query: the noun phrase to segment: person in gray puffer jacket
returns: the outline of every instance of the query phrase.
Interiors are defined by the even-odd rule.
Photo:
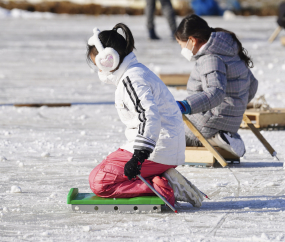
[[[219,146],[240,157],[244,155],[245,151],[244,143],[237,132],[238,130],[248,103],[252,100],[257,90],[258,82],[250,70],[253,66],[253,62],[234,33],[220,28],[213,28],[209,27],[206,21],[194,14],[184,18],[180,24],[175,34],[176,39],[182,48],[181,54],[187,59],[196,61],[195,66],[188,81],[187,88],[189,96],[184,101],[176,101],[181,111],[213,145]],[[186,140],[186,146],[202,146],[201,142],[194,135],[185,124]]]

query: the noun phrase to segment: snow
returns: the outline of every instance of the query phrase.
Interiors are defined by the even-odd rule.
[[[8,14],[0,20],[0,104],[0,160],[0,241],[95,241],[276,241],[285,241],[284,223],[285,217],[285,185],[283,164],[285,160],[285,131],[262,131],[264,136],[277,152],[278,160],[272,158],[251,131],[245,130],[238,131],[246,143],[247,152],[240,164],[231,165],[227,168],[201,168],[182,166],[176,168],[212,199],[204,201],[202,208],[195,208],[185,203],[180,203],[177,207],[179,213],[166,212],[159,214],[85,214],[72,212],[70,206],[66,204],[67,193],[71,187],[78,187],[81,192],[90,192],[88,176],[92,169],[105,157],[120,146],[125,139],[122,125],[113,104],[115,87],[101,84],[95,71],[87,65],[85,55],[87,38],[91,36],[93,27],[97,26],[102,29],[111,28],[118,22],[125,22],[132,29],[136,43],[136,54],[139,60],[156,72],[165,73],[189,73],[194,65],[185,60],[180,54],[180,46],[170,38],[170,34],[165,18],[156,17],[158,35],[162,37],[163,41],[152,42],[147,40],[144,16],[102,16],[98,17],[55,15],[51,18],[15,18]],[[253,59],[255,65],[253,72],[260,82],[258,95],[264,94],[271,107],[285,107],[285,61],[284,48],[277,39],[271,45],[266,41],[276,27],[275,17],[237,17],[234,19],[206,18],[212,28],[218,26],[234,31],[239,37]],[[17,108],[9,104],[15,103],[97,103],[97,105],[74,105],[70,107],[48,108]],[[186,91],[169,88],[176,99],[181,100],[187,95]],[[22,193],[11,193],[11,186],[21,187]]]
[[[8,160],[3,156],[1,156],[0,158],[0,162],[1,160],[3,162]]]
[[[20,187],[13,185],[11,188],[11,193],[21,193],[22,191]]]
[[[17,9],[8,10],[0,7],[0,19],[5,18],[14,18],[19,19],[17,18],[26,19],[49,19],[55,16],[53,13],[45,12],[40,12],[34,11],[36,12],[30,12],[25,10]]]
[[[43,152],[41,155],[41,157],[49,157],[50,155],[50,153],[48,152]]]

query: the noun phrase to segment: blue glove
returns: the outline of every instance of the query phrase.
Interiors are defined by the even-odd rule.
[[[190,114],[191,112],[191,108],[187,101],[185,100],[181,101],[176,101],[177,104],[182,114]]]

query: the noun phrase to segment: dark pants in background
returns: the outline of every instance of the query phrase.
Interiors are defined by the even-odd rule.
[[[170,27],[171,31],[171,32],[173,35],[176,29],[176,26],[175,13],[170,0],[160,0],[162,11],[164,16],[166,17]],[[145,13],[147,17],[147,26],[148,30],[153,30],[155,29],[154,22],[155,10],[156,10],[155,6],[156,0],[146,0],[146,6]]]

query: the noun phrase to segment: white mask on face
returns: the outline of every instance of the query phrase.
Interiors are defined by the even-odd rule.
[[[114,84],[114,81],[113,83],[115,76],[110,72],[106,72],[98,71],[98,74],[100,81],[104,82],[102,83],[110,84]]]
[[[192,55],[193,57],[193,52],[192,52],[194,48],[194,44],[192,50],[190,50],[187,48],[186,48],[190,39],[188,39],[188,40],[185,47],[183,49],[182,47],[181,54],[181,55],[185,57],[188,61],[191,61]]]

